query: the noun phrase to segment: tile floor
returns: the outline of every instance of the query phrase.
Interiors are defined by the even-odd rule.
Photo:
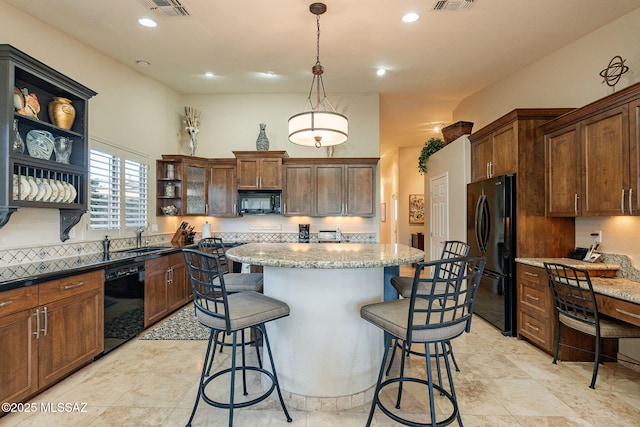
[[[463,421],[466,426],[603,426],[640,426],[640,373],[614,363],[601,366],[595,391],[588,388],[592,365],[588,363],[561,363],[553,365],[550,357],[523,341],[505,337],[477,316],[473,321],[472,332],[454,340],[455,355],[462,371],[453,374]],[[0,426],[182,426],[188,420],[194,400],[205,348],[206,341],[162,341],[134,340],[88,366],[32,400],[39,407],[41,403],[86,403],[86,413],[52,413],[10,414],[0,419]],[[368,415],[369,404],[345,411],[325,412],[289,408],[294,422],[287,424],[274,395],[256,407],[237,410],[234,420],[235,426],[364,426]],[[194,423],[198,426],[228,426],[227,411],[209,407],[201,401]],[[409,390],[402,412],[419,416],[425,410]],[[418,375],[424,375],[425,368],[419,357],[412,357],[408,363],[409,369]],[[391,426],[396,424],[377,409],[373,426]],[[219,361],[228,363],[228,355]]]

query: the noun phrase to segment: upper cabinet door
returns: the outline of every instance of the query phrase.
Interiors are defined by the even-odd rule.
[[[627,193],[629,189],[629,129],[628,106],[624,105],[610,110],[586,120],[582,124],[582,176],[584,176],[582,206],[582,215],[624,215],[628,213]]]
[[[183,204],[186,208],[186,215],[207,215],[207,166],[204,164],[194,164],[186,163],[184,177],[185,175],[184,185],[186,185],[186,194],[183,194],[184,203]]]
[[[546,211],[548,216],[578,216],[581,210],[580,193],[581,182],[580,177],[580,141],[577,126],[575,125],[547,135],[545,139],[546,157],[546,184],[547,192]]]
[[[313,213],[312,199],[315,191],[312,180],[313,165],[287,165],[285,168],[285,175],[286,191],[283,192],[284,199],[283,212],[284,215],[300,215],[311,216]]]
[[[345,215],[352,216],[356,216],[371,217],[375,216],[375,204],[376,194],[375,187],[376,167],[369,165],[347,165],[347,197],[345,209]]]
[[[232,217],[237,215],[236,169],[235,164],[217,164],[214,162],[209,169],[208,198],[208,215],[224,217]]]
[[[489,170],[492,154],[492,146],[490,136],[487,136],[471,144],[471,181],[473,182],[486,179],[490,177]]]
[[[237,160],[237,186],[238,190],[250,190],[259,188],[259,158],[244,158]]]
[[[517,171],[518,159],[518,150],[517,125],[515,122],[496,131],[492,136],[492,162],[490,168],[491,176],[497,176]]]
[[[640,99],[629,103],[629,117],[630,123],[629,160],[630,164],[629,173],[629,190],[628,199],[629,213],[635,215],[640,215],[640,198],[638,194],[640,190]]]
[[[344,180],[345,170],[343,165],[319,165],[315,167],[316,191],[316,216],[342,215],[344,212]]]
[[[264,158],[260,160],[259,188],[266,190],[282,190],[282,158]]]

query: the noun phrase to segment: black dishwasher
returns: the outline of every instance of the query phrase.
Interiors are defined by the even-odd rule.
[[[129,262],[113,265],[105,270],[104,302],[104,351],[100,356],[104,355],[138,335],[144,328],[144,262]]]

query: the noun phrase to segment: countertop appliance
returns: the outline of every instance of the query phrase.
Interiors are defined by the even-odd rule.
[[[340,230],[319,230],[317,234],[318,243],[341,243],[341,234]]]
[[[144,261],[129,261],[112,265],[105,270],[104,301],[104,352],[99,355],[101,356],[109,352],[133,338],[144,330]]]
[[[467,185],[467,242],[471,247],[469,256],[485,256],[487,260],[474,305],[474,312],[498,328],[507,336],[514,336],[516,332],[516,291],[515,272],[516,244],[515,228],[516,179],[515,175],[504,175]]]
[[[260,215],[265,214],[281,214],[281,191],[238,191],[238,205],[240,214],[256,214]]]

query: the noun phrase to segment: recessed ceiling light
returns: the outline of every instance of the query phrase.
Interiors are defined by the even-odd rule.
[[[402,17],[402,21],[406,23],[409,23],[417,21],[420,17],[420,15],[414,12],[409,12]]]
[[[136,64],[142,67],[148,67],[150,64],[151,63],[145,60],[138,60],[137,59]]]
[[[157,26],[157,23],[151,19],[147,18],[141,18],[138,20],[139,24],[143,25],[143,26],[152,28]]]
[[[381,76],[385,75],[387,70],[383,68],[378,68],[376,72],[377,75],[380,76]]]
[[[263,74],[269,77],[274,77],[278,75],[273,71],[269,70],[268,70],[266,71],[264,71]]]
[[[214,77],[214,73],[212,72],[206,72],[205,71],[204,76],[210,78]]]

